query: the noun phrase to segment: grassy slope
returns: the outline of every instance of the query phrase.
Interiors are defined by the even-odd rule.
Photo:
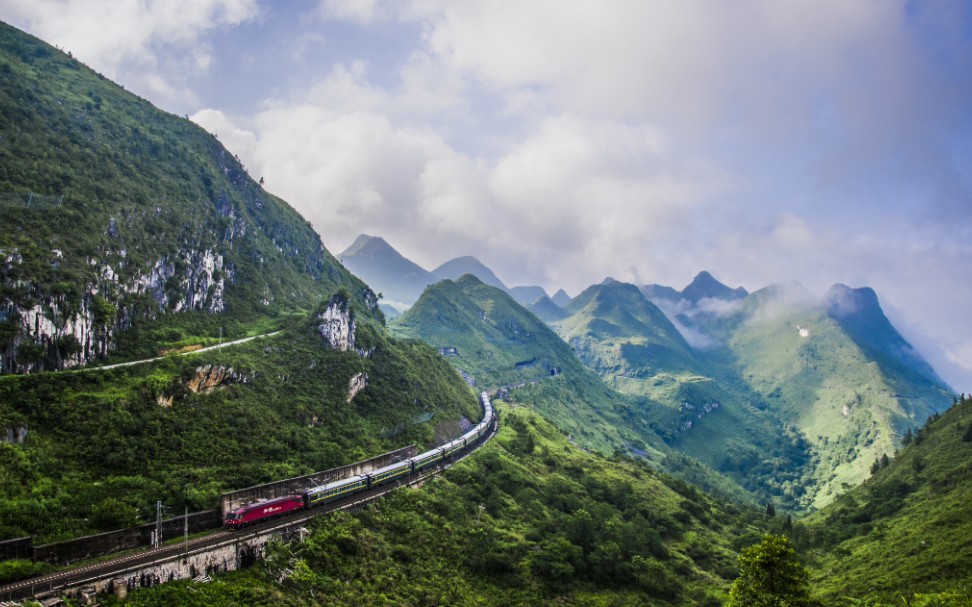
[[[661,442],[648,427],[636,404],[609,389],[590,371],[580,364],[567,345],[545,325],[502,291],[484,284],[470,274],[455,281],[442,281],[429,287],[410,310],[389,326],[398,335],[422,339],[434,347],[457,347],[459,355],[447,357],[452,364],[473,376],[479,385],[487,389],[539,379],[538,384],[517,389],[513,398],[535,404],[542,412],[586,446],[608,454],[633,443],[646,450]],[[524,361],[533,361],[517,370],[516,364]],[[549,373],[555,368],[562,372],[553,378]]]
[[[479,414],[475,398],[451,367],[426,345],[387,339],[374,324],[358,328],[358,347],[374,350],[368,358],[325,348],[310,321],[274,337],[216,351],[109,371],[10,376],[0,379],[0,428],[27,426],[29,439],[22,445],[0,444],[0,538],[36,533],[43,540],[126,526],[146,517],[148,507],[158,499],[180,511],[185,504],[194,509],[213,508],[221,491],[324,469],[415,442],[430,446],[436,425],[463,417],[475,420]],[[185,383],[204,363],[229,367],[246,378],[206,394],[189,392]],[[349,379],[358,372],[368,373],[369,386],[350,403],[346,401]],[[172,397],[171,407],[159,406],[158,397]]]
[[[752,404],[760,399],[741,381],[728,372],[721,372],[703,353],[695,353],[661,311],[634,286],[616,282],[589,287],[566,307],[569,317],[551,324],[586,364],[599,373],[608,385],[628,395],[646,397],[665,406],[651,409],[651,425],[674,448],[729,476],[762,500],[774,500],[786,510],[803,508],[802,467],[810,459],[805,441],[773,417],[762,412]]]
[[[972,588],[972,521],[967,509],[972,498],[972,400],[965,400],[932,421],[918,433],[916,439],[862,485],[853,489],[807,521],[816,545],[815,584],[825,598],[872,595],[879,602],[900,604],[899,596]]]
[[[367,287],[345,271],[324,248],[310,224],[283,201],[263,190],[246,172],[240,162],[211,135],[188,120],[161,111],[41,41],[0,22],[0,72],[5,86],[0,87],[0,249],[5,260],[0,302],[24,309],[39,303],[57,324],[92,304],[94,291],[114,306],[115,314],[108,314],[107,324],[141,331],[146,321],[171,311],[144,293],[125,292],[124,288],[164,259],[176,272],[163,289],[172,302],[185,297],[183,280],[195,269],[185,256],[190,252],[210,251],[223,256],[223,269],[213,277],[226,279],[225,312],[215,323],[180,313],[153,324],[151,330],[174,325],[180,331],[215,337],[224,329],[291,311],[306,311],[342,285],[361,303]],[[139,345],[142,339],[130,339],[121,346],[131,358],[151,354]],[[16,334],[16,324],[0,323],[0,347],[5,347]],[[27,207],[28,192],[34,192],[33,202]],[[108,266],[116,278],[105,278]]]
[[[220,576],[214,584],[204,586],[178,582],[135,593],[126,605],[276,604],[285,605],[615,605],[718,605],[725,600],[729,582],[736,574],[735,541],[759,531],[762,517],[707,498],[690,486],[630,461],[610,461],[572,447],[555,427],[525,408],[500,408],[502,423],[499,438],[419,491],[402,490],[358,513],[329,515],[313,521],[313,534],[302,544],[277,547],[266,564],[245,572]],[[273,580],[284,567],[298,572],[280,585]]]
[[[587,365],[600,372],[623,369],[626,377],[654,376],[659,370],[682,371],[697,366],[690,348],[674,326],[654,304],[647,300],[635,286],[617,282],[605,285],[593,285],[573,299],[564,310],[571,315],[554,324],[556,330],[577,352]]]
[[[909,384],[905,388],[899,378],[889,377],[819,306],[799,305],[781,307],[775,292],[757,292],[748,299],[745,320],[736,325],[727,343],[733,363],[762,399],[767,411],[799,430],[813,446],[817,459],[812,482],[806,487],[812,494],[812,504],[817,507],[827,504],[847,485],[855,485],[867,477],[870,464],[882,454],[894,452],[899,430],[922,422],[929,411],[941,410],[950,399],[940,387],[929,391],[923,384]],[[798,326],[808,330],[810,336],[801,336]],[[906,391],[910,398],[901,398],[901,391]]]
[[[579,445],[606,453],[634,449],[663,467],[715,493],[742,501],[751,500],[752,496],[731,481],[668,448],[659,438],[655,429],[663,429],[658,420],[670,414],[669,410],[645,398],[633,398],[615,392],[594,373],[582,365],[568,346],[544,324],[505,294],[470,277],[462,277],[458,282],[444,281],[430,287],[408,313],[391,325],[392,330],[400,334],[422,338],[435,347],[457,346],[460,355],[447,357],[450,362],[472,375],[487,388],[545,377],[542,381],[518,388],[510,394],[510,399],[531,405],[559,426]],[[535,365],[516,370],[515,362],[534,359]],[[560,368],[561,374],[555,377],[546,376],[550,367]]]

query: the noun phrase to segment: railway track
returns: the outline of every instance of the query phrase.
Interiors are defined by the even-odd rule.
[[[50,574],[20,581],[0,587],[0,600],[8,601],[55,596],[69,588],[83,587],[96,581],[111,578],[122,578],[152,563],[168,562],[180,557],[186,557],[236,543],[245,545],[246,540],[298,527],[312,518],[340,510],[354,510],[401,487],[418,485],[468,457],[494,436],[498,427],[496,418],[485,434],[450,459],[394,483],[379,486],[312,510],[302,511],[298,514],[263,522],[239,531],[221,530],[183,542],[143,550],[107,560],[82,565]]]

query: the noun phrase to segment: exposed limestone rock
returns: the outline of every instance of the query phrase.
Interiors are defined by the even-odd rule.
[[[131,285],[123,285],[128,293],[148,293],[161,307],[170,307],[173,311],[195,310],[213,312],[222,312],[225,308],[224,294],[226,277],[230,272],[224,268],[223,256],[213,251],[180,250],[175,256],[162,258],[156,261],[146,274],[139,273]],[[177,300],[170,297],[173,291],[171,283],[172,278],[178,279]],[[177,267],[186,268],[177,276]]]
[[[335,294],[329,300],[325,310],[318,315],[319,325],[318,329],[320,334],[330,348],[341,351],[353,350],[355,345],[355,334],[356,326],[354,316],[350,309],[348,300],[342,294]]]
[[[249,379],[246,375],[238,373],[231,367],[225,367],[221,365],[206,365],[196,369],[196,374],[188,380],[186,385],[188,389],[194,393],[199,393],[206,394],[210,393],[219,387],[237,383],[248,383]]]
[[[355,396],[367,387],[368,383],[368,375],[363,372],[359,372],[350,379],[347,400],[348,404],[353,400]]]
[[[111,264],[92,257],[86,261],[93,271],[88,282],[80,286],[80,301],[69,302],[64,295],[20,296],[31,303],[25,304],[6,298],[0,299],[0,321],[16,321],[19,329],[4,343],[0,343],[0,373],[28,373],[41,370],[71,368],[105,356],[114,346],[115,332],[130,326],[132,310],[124,308],[124,295],[148,294],[162,308],[177,311],[203,311],[217,313],[225,310],[224,293],[227,281],[233,281],[234,268],[224,267],[223,256],[215,251],[184,249],[159,259],[145,270],[125,271],[126,250],[104,252],[105,259],[115,259]],[[19,250],[0,250],[0,275],[11,272],[24,262]],[[19,284],[11,281],[7,286],[30,294],[30,283]],[[63,257],[63,253],[55,249],[54,260]]]
[[[170,395],[161,394],[156,398],[156,402],[159,406],[168,408],[172,406],[174,399],[174,397]]]
[[[21,444],[25,442],[28,434],[28,428],[24,426],[14,428],[7,428],[0,436],[0,442],[4,442],[12,444]]]

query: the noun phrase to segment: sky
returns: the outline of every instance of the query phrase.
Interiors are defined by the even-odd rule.
[[[889,318],[957,391],[972,391],[972,3],[963,0],[573,0],[289,0],[0,0],[0,18],[55,45],[165,110],[188,117],[217,136],[269,190],[285,199],[314,224],[331,253],[341,253],[360,232],[380,236],[426,269],[461,255],[476,255],[508,285],[534,284],[575,294],[604,278],[684,287],[701,270],[748,290],[796,280],[821,297],[833,283],[874,287]]]

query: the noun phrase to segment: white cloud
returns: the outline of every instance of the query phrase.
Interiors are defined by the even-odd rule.
[[[385,3],[380,0],[322,0],[320,4],[320,12],[323,17],[329,19],[337,19],[362,24],[370,24],[385,16]]]
[[[233,26],[255,18],[258,14],[257,0],[145,0],[141,1],[89,0],[84,2],[68,0],[3,0],[1,4],[5,20],[69,52],[96,70],[157,102],[168,103],[189,95],[182,72],[201,73],[211,68],[214,61],[212,51],[200,38],[205,32],[224,26]]]

